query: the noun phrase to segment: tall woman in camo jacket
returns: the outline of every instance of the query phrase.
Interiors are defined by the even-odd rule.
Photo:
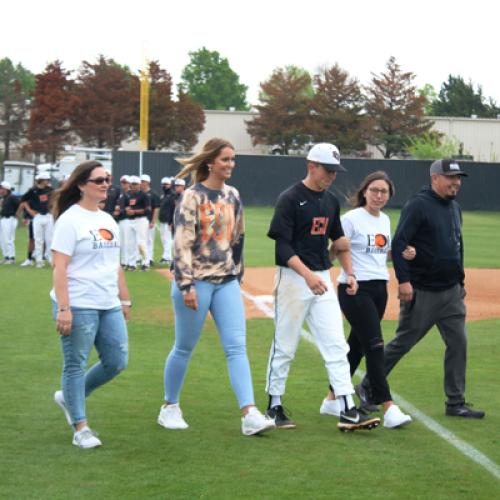
[[[208,310],[215,321],[226,356],[230,380],[242,414],[242,432],[246,435],[255,434],[274,428],[274,421],[264,416],[255,406],[251,374],[246,349],[246,329],[244,311],[240,288],[240,281],[243,271],[242,254],[244,234],[243,208],[238,191],[233,187],[226,185],[226,180],[230,178],[235,165],[235,148],[225,140],[215,138],[208,141],[199,152],[190,158],[178,160],[184,167],[176,178],[183,178],[190,174],[194,184],[185,191],[175,213],[174,222],[174,272],[175,280],[172,285],[172,299],[175,315],[175,345],[166,359],[164,376],[165,392],[165,402],[160,411],[158,423],[167,429],[184,429],[188,427],[179,405],[180,394],[191,355],[201,335]]]

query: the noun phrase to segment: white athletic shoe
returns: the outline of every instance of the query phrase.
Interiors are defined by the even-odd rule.
[[[71,417],[65,403],[63,392],[59,390],[54,393],[54,400],[57,405],[62,409],[65,415],[67,421],[70,426],[73,426]]]
[[[36,268],[42,268],[44,267],[44,263],[42,260],[41,262],[37,262],[36,264]]]
[[[183,419],[182,412],[178,403],[177,404],[163,405],[160,410],[160,413],[158,417],[158,424],[166,428],[171,429],[185,429],[189,427],[185,420]]]
[[[21,266],[19,267],[26,267],[33,266],[34,264],[32,260],[28,259],[27,259],[19,265]]]
[[[385,411],[383,426],[387,428],[395,428],[403,426],[408,424],[412,422],[411,416],[404,414],[396,404],[392,404],[386,412]]]
[[[102,445],[102,442],[98,438],[95,432],[93,432],[89,427],[85,427],[79,431],[75,432],[73,437],[72,444],[80,448],[88,449],[98,447]]]
[[[340,417],[341,407],[340,408],[340,403],[337,399],[333,400],[329,400],[325,398],[322,403],[320,409],[320,414],[323,415],[328,415],[333,416]]]
[[[264,415],[255,407],[251,407],[248,412],[245,416],[241,418],[242,428],[242,433],[245,435],[253,435],[265,432],[273,429],[276,427],[274,419]]]

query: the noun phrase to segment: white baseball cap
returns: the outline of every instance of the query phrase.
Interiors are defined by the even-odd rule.
[[[307,156],[307,160],[321,164],[326,169],[332,171],[347,171],[340,163],[340,154],[338,149],[335,145],[328,143],[318,143],[311,148]]]
[[[174,185],[178,186],[177,185],[185,186],[186,183],[184,179],[175,179],[174,184]]]
[[[148,174],[144,174],[140,176],[140,181],[144,181],[150,183],[151,183],[151,178]]]
[[[140,184],[140,178],[138,176],[132,175],[133,176],[129,176],[129,182],[132,184]]]
[[[169,177],[163,177],[161,180],[161,184],[171,184],[171,178]]]
[[[126,175],[122,175],[120,178],[120,182],[125,182],[130,183],[130,176]]]
[[[7,190],[11,190],[12,189],[10,183],[7,181],[3,181],[0,183],[0,187],[1,187]]]
[[[42,171],[36,175],[35,180],[50,180],[51,178],[50,174],[51,173]]]

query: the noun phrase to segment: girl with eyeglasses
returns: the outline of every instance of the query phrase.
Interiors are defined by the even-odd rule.
[[[56,220],[52,244],[53,287],[50,293],[53,304],[53,313],[56,323],[56,329],[60,336],[64,363],[60,390],[55,392],[54,401],[64,412],[67,421],[74,431],[72,444],[81,448],[93,448],[103,444],[89,426],[86,411],[86,398],[95,390],[112,379],[126,368],[128,359],[128,339],[126,321],[129,316],[131,301],[120,262],[120,243],[118,226],[112,216],[100,209],[99,205],[105,200],[110,179],[102,165],[96,161],[87,161],[78,165],[62,188],[55,192],[52,202],[54,216]],[[99,361],[87,370],[89,356],[94,344],[99,354]]]
[[[384,411],[384,428],[395,428],[411,423],[411,416],[405,415],[393,401],[384,370],[384,344],[380,322],[383,317],[387,302],[387,283],[389,276],[387,261],[390,257],[391,241],[390,219],[382,210],[394,193],[394,186],[387,174],[383,171],[377,171],[368,175],[362,182],[355,194],[350,198],[350,202],[355,208],[342,215],[341,221],[345,236],[350,240],[353,270],[359,286],[356,295],[347,294],[346,273],[342,270],[338,279],[338,295],[341,308],[351,327],[348,343],[350,348],[348,358],[352,376],[365,356],[367,374],[373,391],[368,399],[377,405],[382,404]],[[338,415],[337,403],[332,390],[323,402],[320,413]],[[415,257],[415,250],[408,246],[404,253],[404,258],[411,259]],[[359,384],[355,389],[362,402],[367,399],[365,394],[359,394],[362,389]],[[378,407],[368,409],[379,411]]]

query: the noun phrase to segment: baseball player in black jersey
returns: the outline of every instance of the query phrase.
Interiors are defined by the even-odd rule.
[[[34,255],[35,253],[36,266],[40,268],[44,266],[44,259],[51,263],[50,245],[51,245],[53,226],[53,218],[49,210],[49,201],[53,190],[50,186],[50,174],[47,172],[40,172],[36,177],[36,183],[35,187],[31,188],[22,196],[21,201],[25,202],[24,206],[27,211],[33,218],[33,228],[35,244]]]
[[[20,202],[19,198],[13,194],[11,185],[6,181],[2,181],[0,184],[0,198],[2,198],[0,214],[0,241],[4,259],[0,263],[11,265],[15,263],[15,234],[18,221],[16,215]]]
[[[165,177],[161,179],[162,189],[162,194],[160,198],[160,204],[158,213],[158,217],[160,224],[160,232],[163,249],[163,251],[160,263],[170,265],[172,258],[172,220],[170,212],[170,202],[173,196],[171,177]]]
[[[306,320],[325,363],[329,381],[339,402],[340,420],[337,425],[340,430],[370,429],[378,426],[381,419],[360,413],[356,408],[353,399],[354,390],[351,380],[349,363],[347,359],[348,347],[344,336],[341,312],[330,276],[329,241],[332,241],[339,261],[347,275],[348,293],[354,295],[358,287],[352,268],[349,241],[345,238],[340,221],[340,207],[338,201],[328,189],[335,179],[338,171],[346,171],[340,163],[340,153],[333,144],[321,143],[312,147],[307,157],[307,175],[303,180],[285,191],[279,196],[268,234],[275,242],[275,256],[277,267],[275,286],[275,332],[270,354],[267,371],[266,391],[269,395],[268,415],[275,419],[277,427],[292,428],[296,425],[286,415],[281,402],[291,362],[297,349],[304,320]]]
[[[150,208],[146,215],[148,220],[147,241],[146,247],[147,253],[147,260],[150,266],[154,265],[153,259],[154,255],[154,244],[156,232],[156,220],[157,220],[160,203],[160,198],[158,194],[151,189],[151,179],[148,174],[144,174],[140,177],[141,181],[141,191],[147,196]]]

